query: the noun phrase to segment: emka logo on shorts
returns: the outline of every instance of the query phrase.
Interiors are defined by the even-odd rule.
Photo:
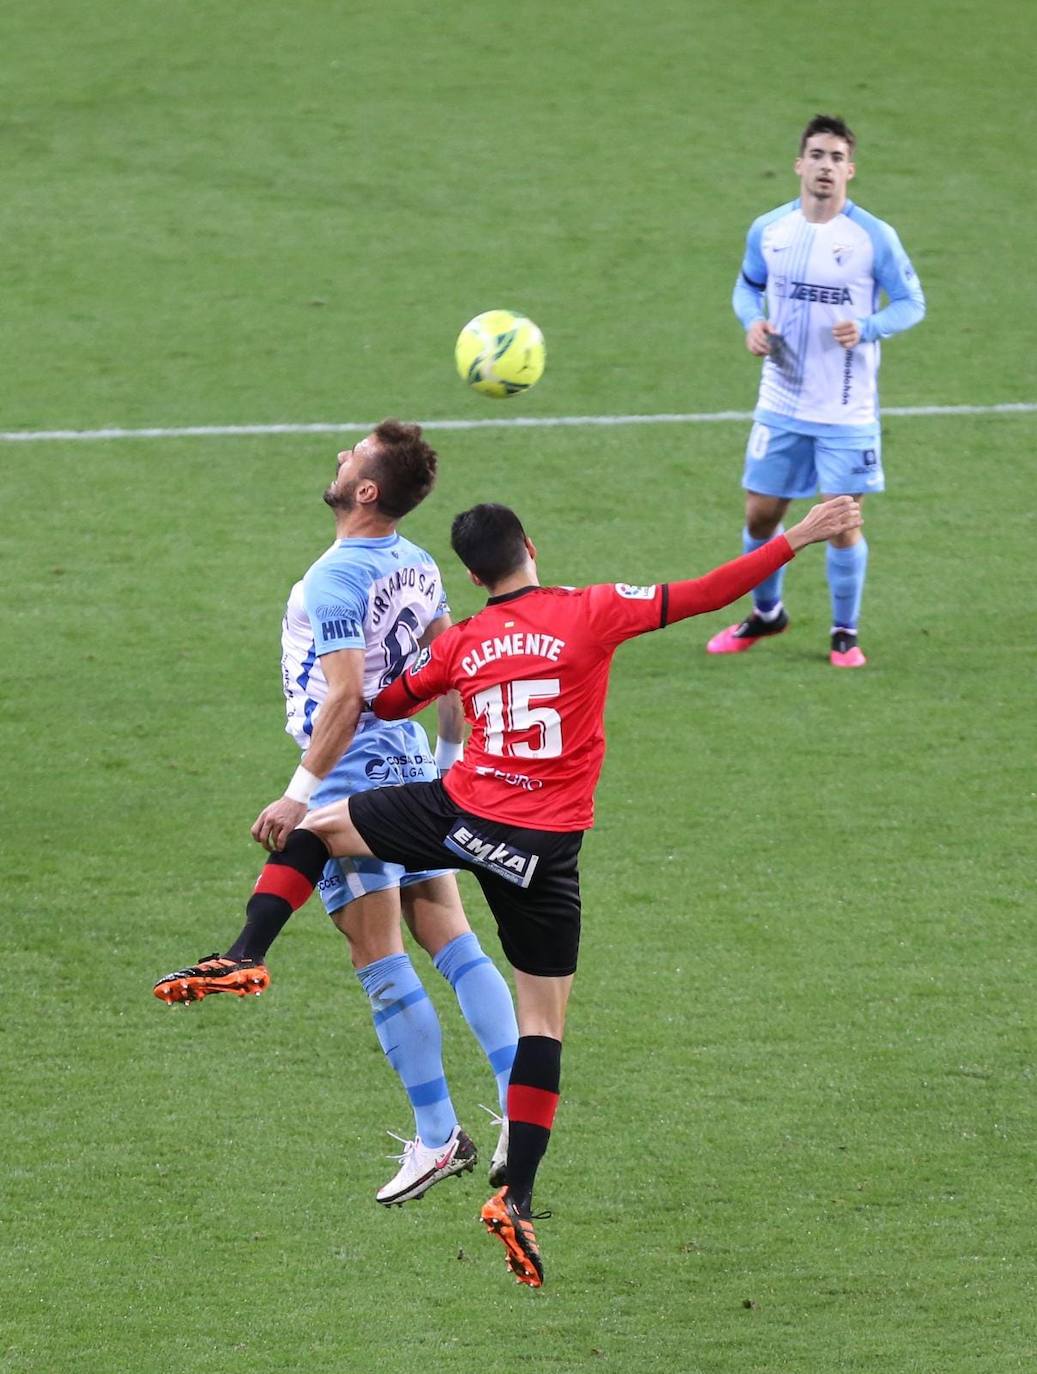
[[[528,887],[539,860],[538,856],[508,843],[486,838],[474,832],[463,822],[457,822],[443,840],[444,846],[456,854],[490,871],[499,877],[524,888]]]

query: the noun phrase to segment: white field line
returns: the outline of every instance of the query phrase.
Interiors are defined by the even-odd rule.
[[[207,425],[168,427],[0,431],[0,443],[56,441],[74,442],[94,440],[313,435],[371,431],[378,421],[364,422],[259,424],[245,425]],[[488,429],[631,426],[661,424],[704,424],[751,421],[752,412],[719,411],[715,412],[580,416],[510,417],[421,421],[422,429],[452,431]],[[883,410],[883,417],[973,416],[1037,413],[1037,401],[986,405],[940,405],[891,407]]]

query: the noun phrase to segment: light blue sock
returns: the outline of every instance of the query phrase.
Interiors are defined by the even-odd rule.
[[[858,624],[868,558],[868,547],[866,539],[862,538],[847,548],[827,547],[826,568],[831,600],[833,629],[838,628],[856,631]]]
[[[399,1076],[414,1110],[417,1132],[423,1144],[435,1148],[445,1143],[457,1122],[445,1077],[441,1054],[441,1030],[435,1010],[406,953],[401,953],[380,959],[357,971],[357,976],[370,1000],[376,1033],[388,1060]]]
[[[435,965],[453,988],[463,1015],[485,1054],[496,1077],[501,1114],[506,1114],[506,1094],[518,1038],[518,1030],[510,991],[505,980],[491,959],[484,953],[474,932],[467,932],[450,941],[434,958]]]
[[[759,611],[765,613],[770,612],[780,605],[782,598],[782,589],[785,570],[783,566],[757,586],[752,593],[754,607]],[[743,553],[750,553],[759,548],[784,531],[784,526],[779,524],[773,535],[766,539],[757,539],[749,534],[748,530],[743,527],[742,538]]]

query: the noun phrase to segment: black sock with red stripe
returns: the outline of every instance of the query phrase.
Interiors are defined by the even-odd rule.
[[[562,1042],[547,1036],[520,1036],[510,1078],[507,1096],[507,1109],[510,1126],[507,1162],[508,1194],[521,1210],[528,1212],[531,1208],[534,1179],[541,1160],[547,1148],[559,1097]]]
[[[321,876],[329,857],[327,845],[311,831],[297,828],[289,835],[283,850],[272,854],[265,864],[246,907],[246,921],[241,933],[223,956],[236,961],[249,960],[261,962],[291,914],[308,900]]]

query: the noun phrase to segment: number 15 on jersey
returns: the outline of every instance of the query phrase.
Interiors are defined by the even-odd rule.
[[[555,699],[560,695],[560,680],[554,678],[516,681],[482,690],[473,697],[472,704],[475,715],[484,721],[486,753],[501,757],[536,758],[558,758],[562,752],[561,718],[556,710],[541,703]],[[526,734],[536,731],[533,740],[513,740],[513,735]]]

